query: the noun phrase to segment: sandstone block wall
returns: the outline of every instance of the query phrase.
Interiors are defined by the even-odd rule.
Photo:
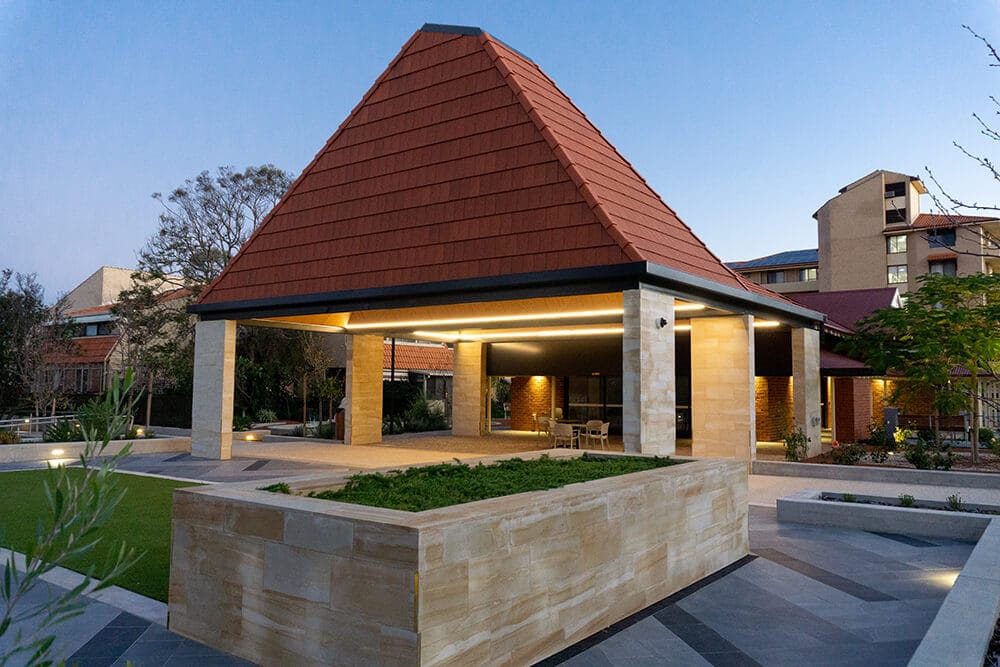
[[[372,508],[255,491],[252,484],[192,488],[175,491],[170,593],[170,630],[260,663],[306,665],[354,664],[407,665],[528,664],[548,656],[714,572],[748,553],[746,470],[740,461],[697,461],[674,467],[419,513]],[[303,489],[345,482],[344,475],[295,482]]]

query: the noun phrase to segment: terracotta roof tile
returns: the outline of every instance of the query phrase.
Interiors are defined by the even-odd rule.
[[[976,223],[1000,221],[1000,218],[981,216],[965,216],[938,214],[920,214],[914,220],[912,227],[919,228],[929,228],[948,227]]]
[[[44,355],[45,363],[55,365],[79,365],[102,364],[107,358],[119,340],[118,335],[106,335],[74,338],[71,342],[73,349],[50,352]]]
[[[418,370],[451,371],[453,367],[453,351],[445,345],[422,345],[397,342],[395,366],[396,370]],[[392,348],[391,343],[384,343],[383,367],[387,369],[391,368],[392,356]]]
[[[454,34],[427,29],[415,33],[221,275],[201,296],[201,304],[484,277],[494,275],[649,261],[742,290],[782,300],[767,289],[744,280],[723,265],[661,199],[561,90],[532,62],[487,34]]]

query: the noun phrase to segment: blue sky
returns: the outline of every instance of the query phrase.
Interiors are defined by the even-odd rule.
[[[537,61],[718,256],[728,261],[816,245],[813,212],[844,185],[879,167],[920,175],[928,165],[960,196],[979,201],[1000,199],[997,185],[951,146],[956,140],[987,154],[992,148],[979,134],[970,113],[990,114],[988,95],[996,93],[1000,68],[989,68],[983,47],[960,28],[964,22],[1000,43],[1000,5],[993,2],[522,2],[487,3],[457,2],[50,2],[0,1],[0,266],[37,273],[50,298],[71,288],[101,265],[134,266],[136,252],[155,230],[159,206],[149,195],[169,191],[203,170],[270,162],[298,175],[412,33],[425,22],[478,25]]]

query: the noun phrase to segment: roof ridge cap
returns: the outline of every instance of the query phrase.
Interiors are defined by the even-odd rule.
[[[396,55],[389,63],[334,132],[294,180],[286,191],[223,269],[217,277],[206,286],[199,295],[195,303],[201,303],[228,272],[230,268],[243,253],[245,249],[251,246],[251,242],[268,226],[276,212],[281,208],[285,202],[298,188],[306,175],[343,131],[382,83],[395,64],[406,54],[423,30],[421,29],[415,32],[404,44]]]

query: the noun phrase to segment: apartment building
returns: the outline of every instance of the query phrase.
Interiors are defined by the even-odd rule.
[[[812,215],[817,222],[818,248],[785,252],[745,261],[730,263],[729,267],[750,279],[782,293],[840,291],[896,287],[902,294],[917,289],[919,276],[929,273],[964,275],[1000,271],[1000,218],[921,213],[921,196],[928,192],[919,177],[883,170],[877,170],[843,187]]]

